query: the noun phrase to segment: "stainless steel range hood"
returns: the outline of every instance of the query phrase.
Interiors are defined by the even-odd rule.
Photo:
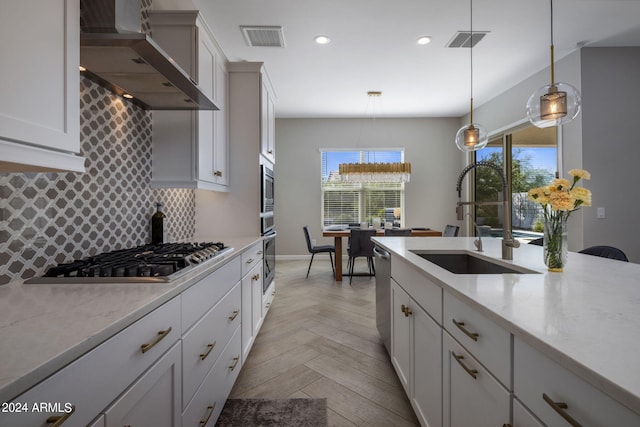
[[[83,73],[92,80],[121,96],[128,94],[134,97],[130,101],[147,110],[219,110],[215,103],[202,92],[195,81],[163,50],[147,35],[141,32],[140,0],[81,0],[80,64],[87,70]]]

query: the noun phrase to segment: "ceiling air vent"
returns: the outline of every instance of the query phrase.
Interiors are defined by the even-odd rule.
[[[285,47],[283,31],[281,26],[239,26],[242,32],[246,42],[249,47]]]
[[[472,33],[468,31],[458,31],[453,37],[447,47],[452,48],[466,48],[475,47],[484,37],[489,31],[475,31]]]

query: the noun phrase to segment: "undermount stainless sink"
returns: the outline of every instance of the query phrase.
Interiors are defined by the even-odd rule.
[[[468,253],[440,253],[430,252],[412,251],[417,255],[455,274],[528,274],[537,272],[521,268],[516,269],[509,267],[474,256]]]

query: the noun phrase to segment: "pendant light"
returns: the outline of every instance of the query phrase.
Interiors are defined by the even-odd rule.
[[[488,135],[486,130],[483,126],[473,122],[473,44],[474,46],[473,37],[473,13],[472,0],[470,0],[470,90],[471,94],[470,103],[470,118],[469,125],[461,127],[456,134],[455,141],[458,148],[464,152],[476,151],[485,147],[488,142]]]
[[[550,48],[551,62],[550,68],[551,72],[551,83],[539,89],[530,96],[526,105],[527,115],[530,122],[539,128],[543,128],[565,124],[573,120],[579,114],[581,107],[581,97],[579,91],[574,87],[566,83],[556,83],[554,79],[554,53],[553,30],[553,0],[550,0],[551,32],[551,44]]]
[[[339,164],[339,174],[342,182],[353,183],[402,183],[410,181],[411,169],[411,164],[408,162],[387,162],[385,163],[345,163]],[[373,126],[375,131],[375,99],[381,96],[383,92],[377,91],[369,91],[367,94],[370,100],[374,100]]]

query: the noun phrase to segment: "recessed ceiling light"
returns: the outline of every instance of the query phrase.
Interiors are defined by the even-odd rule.
[[[319,35],[314,38],[314,39],[317,44],[329,44],[331,41],[329,37],[324,35]]]
[[[80,65],[79,66],[79,71],[82,72],[86,71],[86,68],[84,66]]]
[[[122,96],[127,99],[133,99],[133,96],[127,93],[124,93]]]
[[[422,36],[417,39],[417,44],[421,45],[425,45],[431,42],[431,37],[429,36]]]

